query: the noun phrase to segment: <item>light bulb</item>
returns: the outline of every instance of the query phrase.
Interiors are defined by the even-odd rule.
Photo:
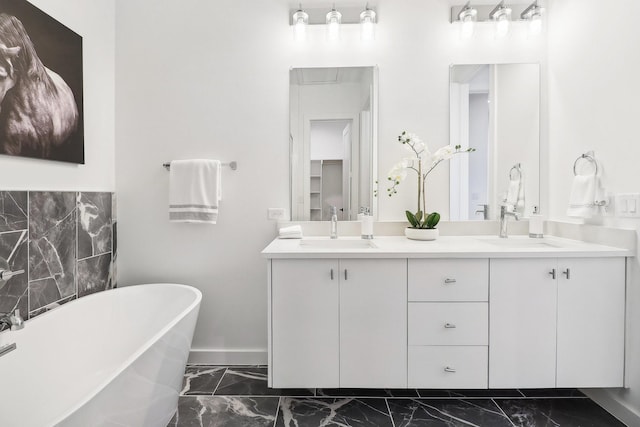
[[[308,21],[308,14],[300,9],[294,13],[292,17],[293,23],[294,39],[298,41],[302,41],[306,40],[306,33]]]
[[[542,28],[542,19],[540,14],[538,13],[534,13],[531,17],[529,23],[529,35],[533,36],[537,36],[541,34]]]
[[[375,32],[376,12],[367,7],[360,15],[361,40],[365,41],[369,41],[375,39]]]
[[[510,22],[509,21],[507,17],[503,15],[496,20],[496,37],[501,38],[507,35],[509,31]]]
[[[462,22],[461,25],[461,38],[464,39],[469,39],[473,35],[474,29],[474,20],[469,17],[465,17]]]
[[[340,27],[342,15],[334,8],[326,15],[327,33],[328,39],[334,41],[340,39]]]

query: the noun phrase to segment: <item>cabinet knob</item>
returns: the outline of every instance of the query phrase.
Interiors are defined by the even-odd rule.
[[[552,276],[552,279],[556,279],[556,270],[555,268],[551,270],[548,274]]]
[[[444,324],[444,328],[448,329],[452,329],[456,328],[456,325],[448,322]]]
[[[456,283],[456,279],[450,278],[446,278],[444,281],[445,284],[451,284]]]
[[[561,273],[565,275],[567,280],[570,280],[570,270],[568,267],[566,270]]]
[[[448,366],[444,368],[444,371],[448,373],[455,373],[456,371],[456,369]]]

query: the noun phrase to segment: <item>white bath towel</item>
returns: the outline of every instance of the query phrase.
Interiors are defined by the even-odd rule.
[[[567,216],[571,217],[590,218],[598,213],[598,208],[596,205],[596,198],[601,197],[602,190],[600,184],[600,178],[593,173],[588,175],[576,175],[573,180]]]
[[[203,223],[216,224],[218,215],[219,203],[221,199],[221,163],[217,160],[191,159],[193,160],[176,160],[171,162],[170,171],[169,219],[173,222]]]
[[[300,225],[295,225],[291,226],[285,227],[279,229],[279,238],[284,239],[300,239],[303,237],[302,233],[302,229]]]

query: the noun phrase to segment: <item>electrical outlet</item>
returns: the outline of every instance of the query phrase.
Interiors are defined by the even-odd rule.
[[[268,213],[267,218],[270,220],[281,220],[285,219],[285,209],[283,208],[268,208]]]

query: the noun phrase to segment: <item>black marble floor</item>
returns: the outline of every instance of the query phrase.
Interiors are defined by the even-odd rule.
[[[169,424],[170,427],[334,427],[437,427],[479,426],[498,427],[618,427],[624,425],[576,389],[485,390],[434,390],[308,389],[271,389],[267,387],[267,368],[258,366],[247,367],[197,366],[187,366],[177,413]]]

